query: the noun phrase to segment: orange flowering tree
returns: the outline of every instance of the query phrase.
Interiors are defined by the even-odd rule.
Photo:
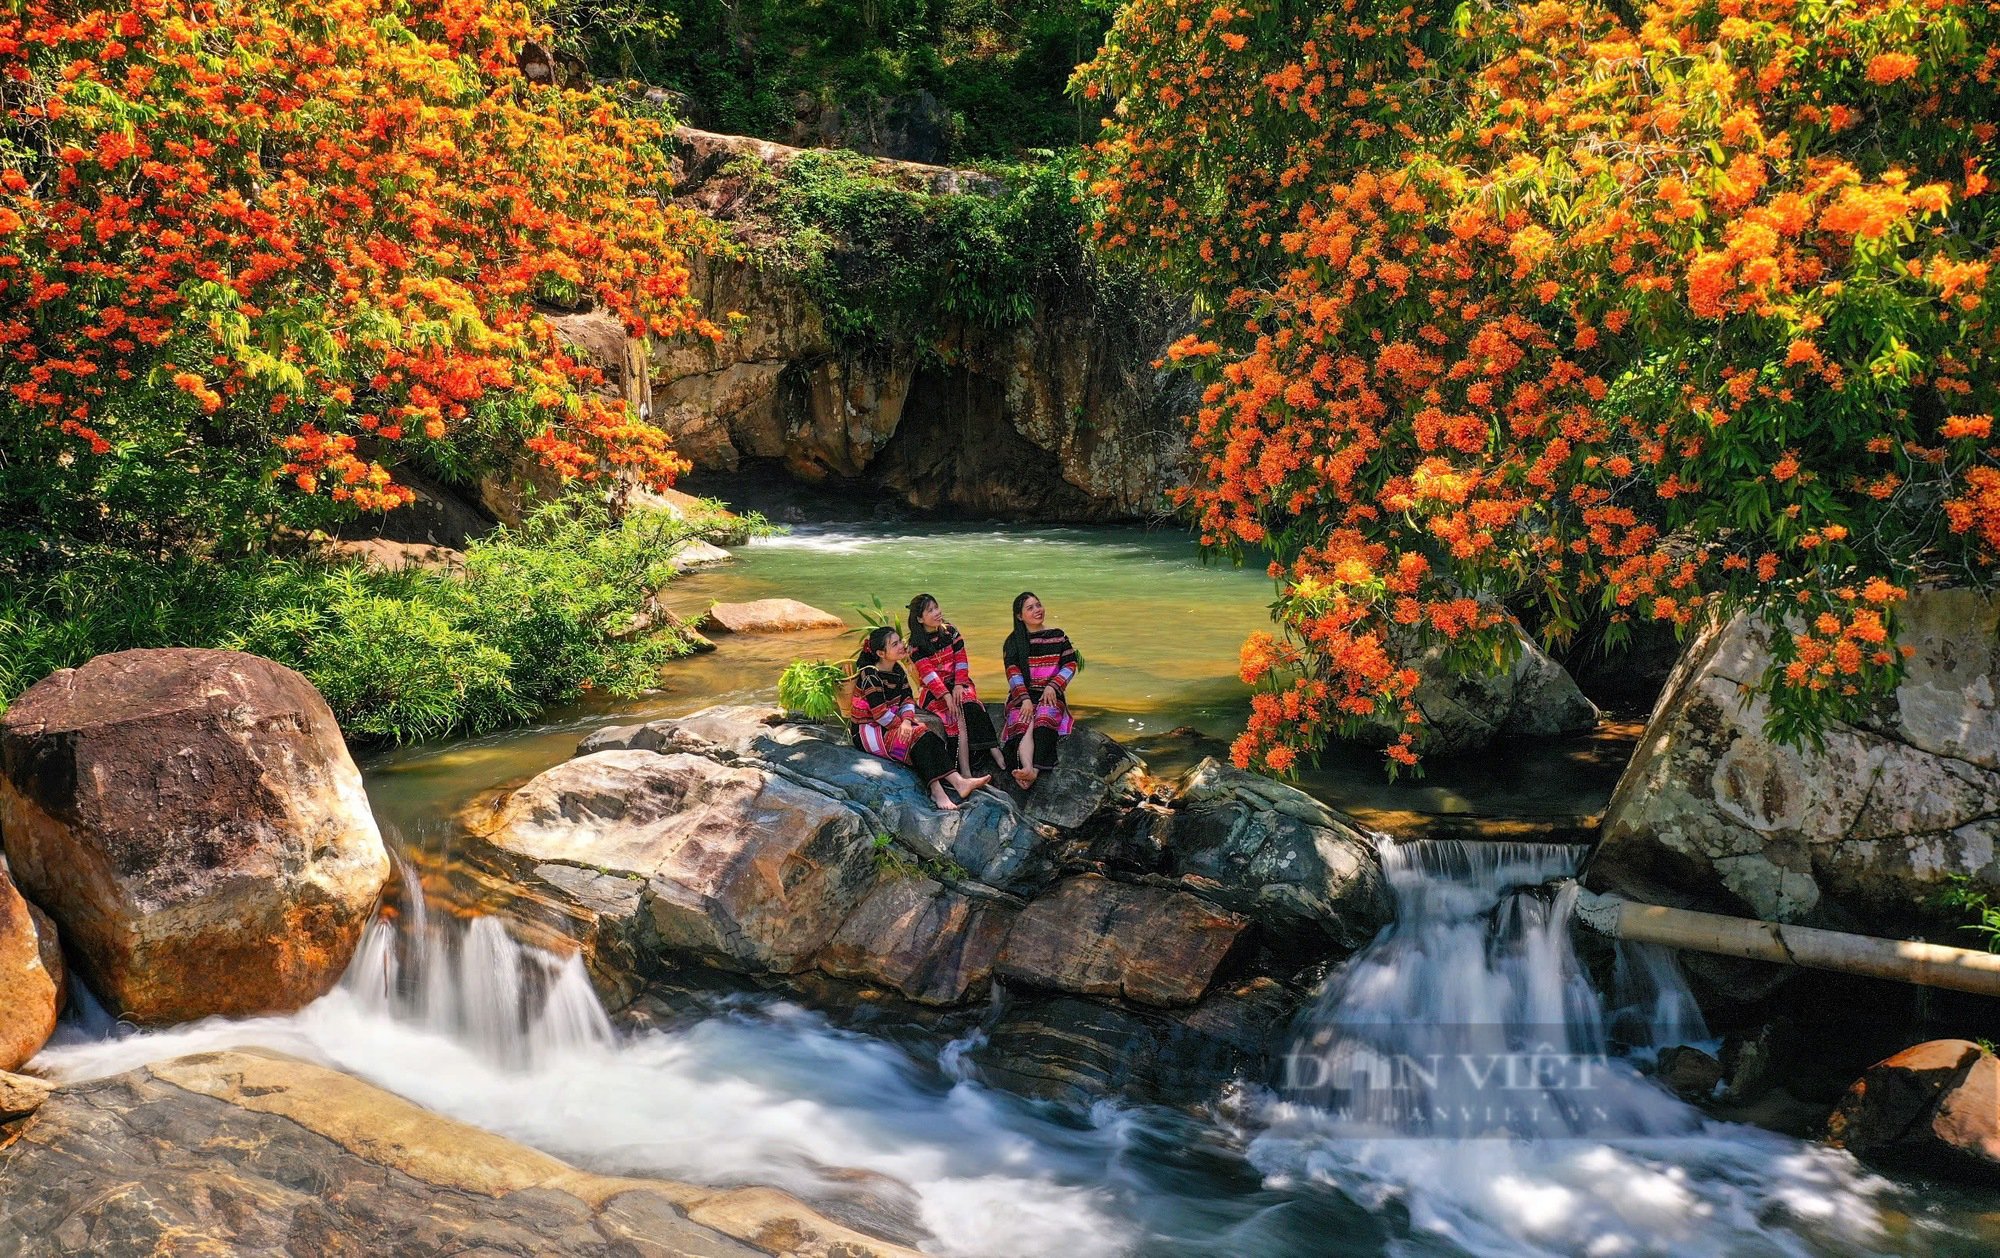
[[[85,0],[25,0],[0,16],[0,443],[0,556],[16,567],[59,562],[64,545],[114,545],[167,553],[195,544],[254,547],[276,527],[407,502],[391,469],[409,460],[457,475],[531,451],[565,478],[617,474],[660,484],[681,468],[661,431],[596,393],[597,373],[575,359],[531,312],[536,301],[591,299],[623,316],[634,334],[714,333],[689,298],[682,249],[700,228],[665,202],[667,167],[658,126],[629,120],[599,94],[531,85],[515,68],[522,42],[546,36],[518,0],[327,0],[315,4],[142,0],[98,7]]]
[[[1776,732],[1793,738],[1896,678],[1895,607],[1915,580],[1990,581],[2000,552],[2000,452],[1989,270],[2000,219],[1988,179],[1999,115],[2000,6],[1985,0],[1708,0],[1460,5],[1134,0],[1076,84],[1113,108],[1086,167],[1099,242],[1192,292],[1209,321],[1171,353],[1208,383],[1191,431],[1200,473],[1186,500],[1208,545],[1268,548],[1281,590],[1277,631],[1245,644],[1243,677],[1261,687],[1235,759],[1279,771],[1372,714],[1406,722],[1390,757],[1409,764],[1420,749],[1408,659],[1441,643],[1457,667],[1505,659],[1510,601],[1559,636],[1591,617],[1691,622],[1750,600],[1787,625],[1770,677]]]

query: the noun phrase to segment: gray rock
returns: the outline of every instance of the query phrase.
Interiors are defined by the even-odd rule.
[[[1287,785],[1228,766],[1210,757],[1181,781],[1173,810],[1154,824],[1170,873],[1184,877],[1202,896],[1257,921],[1274,943],[1298,951],[1351,950],[1370,940],[1392,917],[1393,908],[1372,837],[1350,819]]]
[[[1062,882],[1022,910],[1009,931],[994,968],[1009,981],[1081,995],[1118,998],[1161,1007],[1191,1005],[1201,998],[1248,921],[1185,892],[1111,881],[1096,875],[1085,875]]]
[[[751,972],[790,972],[804,967],[860,901],[873,879],[869,835],[852,809],[764,770],[726,765],[696,755],[629,750],[601,752],[573,759],[538,776],[509,798],[484,836],[493,846],[533,862],[596,872],[645,884],[637,898],[596,897],[600,911],[616,914],[622,904],[638,915],[639,936],[651,950],[690,953],[719,966]]]
[[[1914,594],[1902,614],[1917,654],[1894,697],[1855,724],[1831,723],[1818,746],[1787,746],[1765,735],[1769,704],[1753,690],[1771,663],[1770,628],[1745,613],[1698,636],[1679,664],[1611,801],[1587,875],[1588,885],[1646,901],[1889,936],[1921,931],[1959,944],[1962,915],[1939,905],[1938,894],[1955,874],[2000,889],[2000,732],[1993,699],[2000,682],[2000,602],[1946,589]],[[1721,988],[1737,996],[1756,995],[1752,978],[1696,963],[1697,975],[1713,971]]]
[[[1515,626],[1517,654],[1508,668],[1496,673],[1449,666],[1443,645],[1421,652],[1412,663],[1422,678],[1412,697],[1425,722],[1417,734],[1417,749],[1435,756],[1479,750],[1510,736],[1550,737],[1590,730],[1601,715],[1564,668]],[[1369,722],[1358,741],[1378,745],[1392,741],[1400,731],[1383,722]]]

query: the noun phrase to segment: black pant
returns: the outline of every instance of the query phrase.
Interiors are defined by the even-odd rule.
[[[1034,768],[1044,771],[1055,768],[1058,762],[1059,745],[1062,737],[1055,730],[1047,728],[1034,728]],[[1004,760],[1010,770],[1024,767],[1020,755],[1021,735],[1007,739],[1002,748]]]
[[[942,735],[927,730],[911,745],[908,764],[927,786],[943,778],[956,770],[956,758],[953,749]],[[867,751],[857,728],[851,735],[851,744],[858,750]]]
[[[999,740],[991,718],[984,705],[979,703],[968,703],[961,706],[960,723],[960,734],[951,741],[951,749],[955,756],[958,739],[970,738],[970,752],[976,754],[998,746]]]
[[[927,731],[911,745],[909,764],[927,786],[955,771],[956,760],[951,748],[943,737],[936,733]]]

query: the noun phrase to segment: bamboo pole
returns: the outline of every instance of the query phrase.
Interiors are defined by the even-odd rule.
[[[1591,930],[1611,938],[1664,945],[1678,949],[1896,980],[2000,997],[2000,954],[1910,941],[1892,940],[1843,932],[1646,904],[1579,888],[1575,917]]]

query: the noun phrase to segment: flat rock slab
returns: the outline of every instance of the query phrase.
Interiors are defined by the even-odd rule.
[[[1052,868],[1052,832],[1001,791],[990,788],[973,793],[956,811],[938,811],[909,769],[854,748],[843,731],[814,725],[785,723],[777,708],[717,707],[676,719],[602,730],[581,742],[579,756],[614,749],[685,753],[761,766],[829,799],[866,810],[868,823],[895,835],[911,848],[956,863],[977,880],[1008,889],[1045,881]],[[1057,798],[1068,809],[1096,812],[1113,790],[1101,780],[1093,790],[1079,783]]]
[[[1023,909],[1010,931],[994,970],[1003,978],[1036,987],[1087,996],[1114,997],[1160,1007],[1191,1005],[1200,999],[1248,920],[1184,892],[1110,881],[1094,874],[1070,878]]]
[[[710,1190],[664,1180],[618,1178],[585,1172],[505,1138],[440,1116],[340,1072],[275,1053],[248,1050],[193,1055],[60,1090],[3,1134],[14,1138],[0,1149],[0,1252],[19,1255],[193,1253],[428,1255],[449,1253],[747,1258],[757,1255],[915,1258],[914,1252],[837,1224],[784,1194],[767,1189]]]
[[[740,603],[715,603],[697,626],[705,630],[757,634],[781,634],[807,631],[846,628],[845,621],[840,617],[792,599],[773,598]]]

